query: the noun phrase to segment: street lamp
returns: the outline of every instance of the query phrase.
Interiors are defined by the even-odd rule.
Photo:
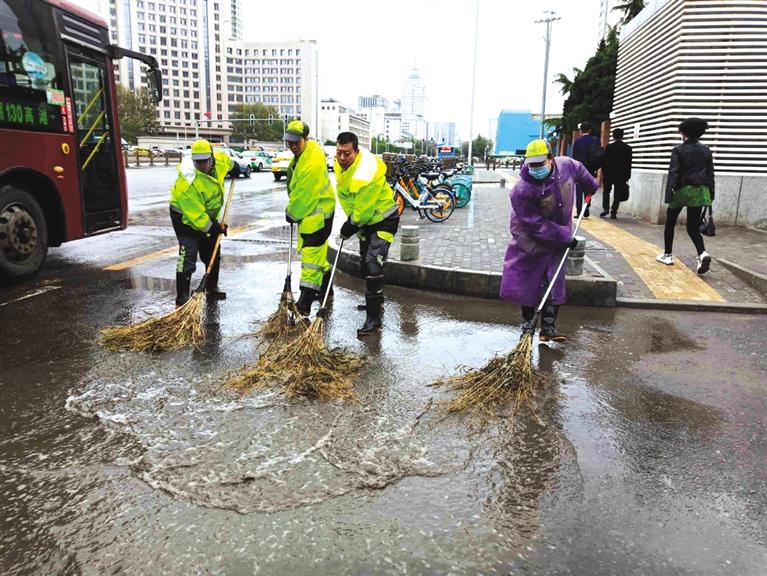
[[[546,44],[544,68],[542,102],[541,115],[540,138],[543,139],[545,135],[545,110],[546,102],[547,80],[548,73],[549,51],[551,39],[552,22],[561,19],[552,11],[544,11],[545,16],[543,19],[535,21],[535,23],[546,23],[546,31],[545,40]]]
[[[474,42],[473,64],[472,73],[471,107],[469,134],[468,157],[468,163],[470,167],[472,164],[472,147],[473,131],[474,109],[475,92],[476,72],[477,49],[478,33],[479,9],[479,0],[475,0],[475,19]]]

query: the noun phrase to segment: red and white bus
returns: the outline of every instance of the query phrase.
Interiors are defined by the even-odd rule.
[[[64,0],[0,0],[0,282],[18,281],[34,275],[43,266],[49,246],[126,227],[127,221],[127,195],[120,134],[117,119],[113,60],[125,57],[138,59],[147,65],[146,78],[155,99],[161,100],[161,73],[154,57],[110,45],[107,24],[100,18]]]

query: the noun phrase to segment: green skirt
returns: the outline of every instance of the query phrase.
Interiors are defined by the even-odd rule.
[[[684,207],[702,207],[711,205],[711,200],[709,188],[704,185],[687,185],[674,192],[672,200],[669,204],[669,208],[676,209]]]

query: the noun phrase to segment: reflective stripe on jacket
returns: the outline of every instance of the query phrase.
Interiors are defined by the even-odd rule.
[[[308,234],[315,232],[324,226],[324,220],[331,217],[334,212],[336,201],[335,195],[328,175],[326,156],[323,150],[315,140],[307,141],[306,147],[299,157],[292,160],[287,170],[287,188],[289,200],[286,210],[287,214],[294,220],[299,222],[299,233]]]
[[[182,222],[201,232],[208,232],[223,204],[223,191],[224,179],[231,169],[233,161],[226,153],[218,151],[214,152],[215,170],[213,175],[206,174],[196,169],[191,156],[185,157],[179,164],[177,168],[178,176],[172,189],[170,201],[171,209],[182,214]]]
[[[393,196],[393,192],[386,180],[386,166],[382,160],[367,150],[360,148],[354,162],[348,169],[343,170],[336,160],[334,167],[339,201],[346,214],[354,225],[361,227],[375,224],[397,211]]]

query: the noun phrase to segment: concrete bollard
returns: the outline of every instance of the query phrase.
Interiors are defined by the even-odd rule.
[[[583,270],[586,244],[586,238],[581,236],[574,237],[578,240],[578,244],[575,249],[571,249],[568,254],[567,261],[566,275],[571,276],[579,276],[583,274]]]
[[[418,226],[410,225],[400,226],[400,261],[411,261],[419,259],[419,245],[420,239]]]
[[[506,183],[506,179],[505,178],[501,178],[500,181],[500,186],[501,188],[505,188]]]

